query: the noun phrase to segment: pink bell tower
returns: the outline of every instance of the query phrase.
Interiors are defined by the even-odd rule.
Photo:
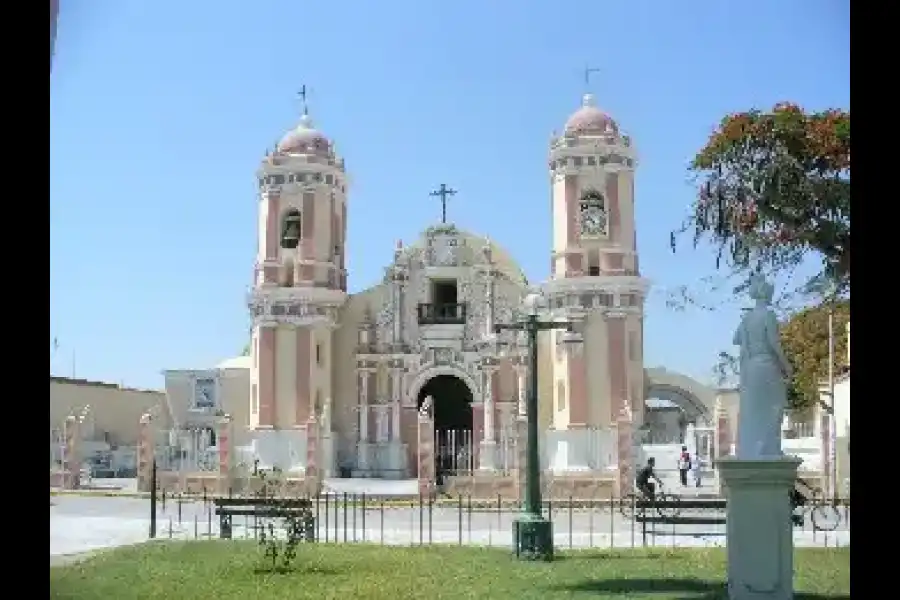
[[[258,245],[254,282],[249,301],[253,320],[250,413],[256,457],[261,467],[279,467],[288,472],[302,472],[314,466],[326,475],[333,466],[329,450],[321,445],[331,437],[330,415],[333,395],[332,360],[338,308],[345,302],[347,274],[345,267],[347,218],[346,189],[348,184],[343,160],[337,155],[332,142],[316,128],[305,109],[298,125],[282,137],[276,148],[265,157],[259,170]]]
[[[643,410],[643,305],[649,283],[640,277],[636,242],[634,178],[637,156],[630,137],[624,134],[609,114],[597,107],[594,95],[586,93],[581,106],[566,121],[563,133],[552,138],[549,156],[553,226],[553,245],[551,257],[551,278],[546,287],[551,309],[560,317],[574,320],[585,337],[581,350],[564,350],[558,339],[563,335],[554,333],[556,348],[553,364],[553,421],[555,429],[571,431],[576,436],[578,430],[614,427],[624,412],[640,423]],[[568,460],[577,471],[582,461],[574,455],[591,453],[574,450],[582,443],[573,438],[568,445]]]

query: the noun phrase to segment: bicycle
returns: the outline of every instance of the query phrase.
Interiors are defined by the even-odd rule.
[[[667,519],[676,518],[680,513],[682,509],[678,505],[680,500],[679,496],[668,493],[660,486],[653,499],[650,499],[642,493],[628,493],[620,499],[620,512],[622,516],[630,520],[634,520],[634,513],[638,502],[648,500],[653,503],[653,507],[661,518]]]
[[[795,488],[791,491],[792,521],[795,526],[803,526],[807,514],[815,530],[824,531],[834,531],[840,526],[842,519],[841,513],[838,507],[839,502],[836,498],[830,501],[823,497],[822,493],[814,488],[805,481],[798,478],[798,482],[802,482],[809,493],[809,498]]]

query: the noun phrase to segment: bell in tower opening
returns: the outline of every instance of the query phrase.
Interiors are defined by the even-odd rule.
[[[282,221],[281,247],[287,249],[295,249],[299,245],[301,234],[301,213],[295,209],[291,209],[285,214]]]

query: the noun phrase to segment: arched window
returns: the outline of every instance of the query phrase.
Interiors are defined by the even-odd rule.
[[[296,209],[290,209],[282,216],[281,229],[281,248],[292,249],[297,247],[301,238],[301,213]]]

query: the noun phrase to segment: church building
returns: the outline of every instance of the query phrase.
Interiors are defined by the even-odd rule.
[[[316,465],[328,477],[415,478],[417,466],[417,419],[426,397],[434,418],[437,469],[445,474],[503,474],[512,467],[513,430],[525,410],[527,347],[514,332],[495,333],[495,324],[516,322],[523,314],[523,301],[528,294],[539,293],[541,318],[571,322],[575,333],[558,330],[539,334],[539,417],[544,467],[557,474],[599,473],[616,467],[616,420],[643,421],[645,389],[643,354],[643,310],[649,283],[641,277],[636,243],[634,178],[637,159],[633,142],[587,93],[548,148],[551,197],[552,247],[547,248],[551,276],[542,283],[529,282],[512,256],[494,242],[444,222],[431,224],[410,244],[397,244],[380,284],[351,295],[347,290],[347,221],[353,217],[352,189],[348,184],[348,169],[329,138],[306,113],[263,160],[258,174],[258,241],[255,276],[248,301],[252,319],[251,353],[208,371],[166,371],[167,394],[189,398],[199,423],[211,413],[232,415],[237,457],[245,463],[302,475],[308,467],[313,422],[319,451]],[[433,195],[453,194],[444,184]]]

